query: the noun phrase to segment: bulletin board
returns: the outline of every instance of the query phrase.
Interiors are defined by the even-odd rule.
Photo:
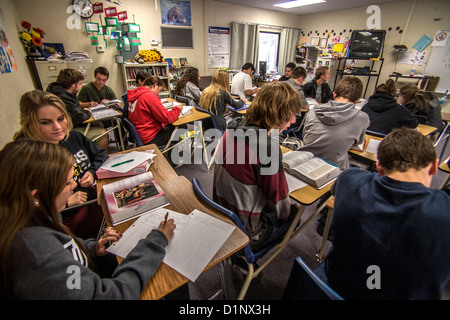
[[[440,79],[435,90],[437,92],[445,93],[446,90],[450,90],[450,40],[447,40],[445,46],[433,46],[426,66],[424,72],[425,74],[433,76],[439,76]]]

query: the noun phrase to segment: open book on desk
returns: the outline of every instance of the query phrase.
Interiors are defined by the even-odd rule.
[[[128,153],[112,154],[101,166],[96,172],[97,178],[102,179],[110,178],[131,176],[147,172],[153,160],[156,155],[153,149],[142,151],[133,151]]]
[[[124,232],[122,238],[108,247],[107,251],[121,257],[125,258],[132,249],[137,245],[138,241],[144,238],[163,221],[167,212],[169,212],[168,219],[173,219],[176,226],[172,240],[166,248],[166,254],[163,262],[179,272],[192,281],[195,281],[234,230],[235,226],[225,222],[198,210],[194,210],[188,215],[166,209],[156,209],[142,216],[137,220]]]
[[[169,202],[167,196],[154,179],[151,172],[144,173],[111,183],[103,185],[103,190],[112,224],[115,225],[139,216],[150,210],[167,205]]]
[[[110,108],[113,106],[121,102],[120,100],[110,100],[110,101],[99,104],[97,106],[88,108],[91,110],[93,118],[96,120],[118,116],[122,115],[119,111],[114,108]]]
[[[336,166],[327,162],[320,158],[314,156],[311,152],[303,151],[291,151],[283,154],[283,166],[285,170],[293,176],[307,183],[316,188],[320,189],[334,179],[340,174],[341,170]]]

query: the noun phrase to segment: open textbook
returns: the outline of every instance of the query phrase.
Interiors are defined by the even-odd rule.
[[[175,211],[160,208],[152,211],[142,216],[133,223],[123,234],[122,238],[108,247],[107,251],[121,257],[125,258],[132,249],[137,245],[138,241],[144,238],[163,221],[168,211],[168,219],[173,219],[176,226],[172,240],[166,248],[166,255],[163,262],[179,272],[192,281],[195,281],[200,274],[229,237],[235,228],[234,226],[198,210],[194,210],[188,215],[183,214]]]
[[[119,100],[111,100],[106,102],[105,102],[94,107],[90,107],[89,109],[91,110],[93,118],[96,120],[101,119],[108,118],[116,116],[120,116],[120,112],[114,108],[109,107],[122,102]]]
[[[127,220],[134,218],[143,214],[150,210],[167,205],[169,203],[166,195],[154,179],[151,172],[144,173],[111,183],[104,185],[103,190],[112,224],[116,225]]]
[[[320,158],[314,156],[311,152],[303,151],[289,151],[283,155],[283,166],[286,171],[295,177],[306,182],[316,188],[321,188],[339,175],[340,171],[339,167],[329,163]]]

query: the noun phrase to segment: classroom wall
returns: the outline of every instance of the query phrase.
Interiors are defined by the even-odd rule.
[[[5,144],[10,141],[13,135],[19,128],[19,116],[18,103],[22,93],[33,89],[33,84],[29,74],[25,58],[25,52],[21,43],[18,38],[16,25],[19,20],[14,1],[12,0],[0,0],[0,23],[5,31],[9,43],[14,55],[17,64],[18,70],[10,73],[0,74],[0,129],[0,144],[1,148]]]
[[[394,71],[405,74],[410,72],[412,66],[404,64],[397,63],[398,54],[393,50],[393,45],[398,44],[403,44],[407,46],[408,50],[412,50],[415,43],[425,34],[433,38],[437,30],[448,30],[450,27],[450,1],[446,0],[407,0],[380,4],[381,29],[387,30],[385,41],[384,56],[384,62],[378,84],[387,80],[389,75]],[[300,26],[305,34],[314,31],[311,36],[315,36],[315,31],[319,31],[320,37],[324,37],[322,32],[334,30],[337,34],[346,30],[341,37],[350,37],[351,33],[348,30],[367,29],[367,20],[371,15],[366,12],[367,6],[357,8],[300,16],[299,21]],[[371,80],[366,96],[366,98],[372,94],[375,86],[375,80]],[[421,74],[425,66],[416,66],[416,74]],[[368,61],[359,61],[357,66],[369,65]],[[429,51],[426,60],[427,62],[430,55],[431,49],[431,44],[425,50]],[[334,74],[332,74],[330,81],[334,84]],[[366,83],[367,78],[361,77],[364,83]],[[398,26],[403,32],[396,31]],[[441,19],[435,22],[435,19]],[[388,31],[391,26],[392,30]]]
[[[208,68],[208,26],[229,27],[232,21],[238,21],[299,28],[306,32],[318,30],[321,36],[326,29],[340,31],[346,29],[349,37],[349,29],[365,28],[367,18],[366,7],[300,16],[211,0],[191,0],[191,7],[194,49],[162,49],[160,44],[154,47],[150,43],[150,38],[155,37],[161,40],[160,32],[161,18],[159,3],[157,9],[153,0],[126,0],[122,8],[127,10],[129,19],[141,25],[141,49],[155,48],[161,51],[164,57],[186,57],[190,64],[199,68],[201,75],[210,75],[216,70]],[[0,122],[4,128],[0,134],[0,147],[8,142],[18,128],[19,116],[17,107],[20,96],[26,91],[33,89],[25,59],[25,52],[17,36],[21,20],[28,20],[33,26],[42,28],[46,33],[45,42],[63,42],[66,52],[79,50],[86,51],[93,60],[95,66],[104,66],[110,70],[111,76],[108,83],[119,96],[124,90],[121,69],[114,61],[114,57],[117,53],[113,42],[109,40],[105,53],[97,53],[96,48],[90,45],[89,35],[84,32],[84,20],[81,29],[67,29],[67,19],[72,15],[66,11],[72,1],[44,0],[0,0],[1,22],[6,32],[18,64],[19,70],[10,74],[0,75],[1,95],[1,112],[3,116]],[[404,44],[410,48],[424,33],[432,37],[437,29],[449,29],[450,0],[410,0],[381,4],[381,27],[386,30],[390,25],[394,30],[387,33],[384,65],[380,81],[385,81],[392,71],[409,72],[410,66],[396,64],[396,56],[391,48],[395,44]],[[92,22],[99,22],[98,14],[93,16]],[[400,35],[395,29],[398,25],[404,32]],[[105,7],[113,5],[106,1],[102,1]],[[423,68],[418,66],[416,73],[421,72]],[[433,20],[441,17],[440,21]]]

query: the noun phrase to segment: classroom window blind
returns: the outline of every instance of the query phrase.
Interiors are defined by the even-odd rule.
[[[189,28],[161,27],[162,48],[193,48],[193,29]]]

